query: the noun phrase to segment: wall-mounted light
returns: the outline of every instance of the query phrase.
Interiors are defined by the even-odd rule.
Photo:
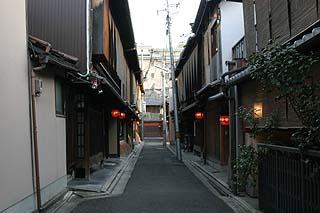
[[[111,111],[111,116],[114,118],[118,118],[120,115],[120,111],[117,109],[115,109]]]
[[[36,79],[35,82],[35,95],[38,97],[40,97],[42,93],[43,83],[42,85],[42,80],[38,79]]]
[[[221,125],[224,126],[228,126],[230,123],[230,117],[227,115],[223,115],[219,117],[221,118],[219,120]]]
[[[126,114],[127,113],[121,112],[120,112],[119,119],[123,120],[124,118],[125,120]]]
[[[92,86],[91,84],[92,89],[97,89],[98,87],[98,80],[96,79],[95,78],[92,82]]]
[[[195,114],[195,118],[198,120],[200,120],[204,118],[204,114],[201,112],[196,112]]]
[[[257,118],[262,118],[263,114],[263,106],[262,102],[258,102],[260,103],[254,103],[254,117]]]

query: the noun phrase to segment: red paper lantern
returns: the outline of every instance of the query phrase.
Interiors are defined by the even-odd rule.
[[[121,112],[119,116],[119,119],[125,119],[126,115],[124,112]]]
[[[230,123],[230,119],[228,115],[222,115],[224,116],[220,116],[220,124],[223,126],[228,126]]]
[[[202,112],[196,112],[195,114],[195,118],[199,120],[202,119],[203,119],[204,115]]]
[[[111,111],[111,116],[114,118],[118,118],[120,115],[120,111],[116,109],[115,109]]]

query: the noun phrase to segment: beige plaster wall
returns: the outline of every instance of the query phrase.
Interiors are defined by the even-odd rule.
[[[1,49],[0,54],[0,95],[1,99],[0,104],[0,200],[0,212],[25,198],[33,193],[32,169],[31,150],[30,123],[28,85],[27,45],[26,40],[26,23],[25,0],[12,0],[10,1],[1,1],[0,6],[0,15],[1,13],[0,24],[1,34],[0,45]]]
[[[41,96],[36,98],[37,121],[38,129],[39,156],[40,176],[40,181],[41,187],[47,186],[49,184],[66,175],[66,117],[56,116],[55,105],[55,81],[54,74],[47,73],[36,76],[43,81],[43,87]]]

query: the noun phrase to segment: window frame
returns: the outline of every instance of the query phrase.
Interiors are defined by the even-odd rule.
[[[66,86],[62,79],[57,77],[54,79],[55,97],[55,111],[56,117],[66,117],[66,92],[65,90]],[[58,92],[57,94],[58,89],[57,84],[60,84],[61,92],[60,90],[61,95],[62,109],[62,111],[60,111],[56,108],[58,108],[57,98]]]

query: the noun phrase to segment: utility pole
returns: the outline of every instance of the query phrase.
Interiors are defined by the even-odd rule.
[[[176,155],[178,160],[181,161],[182,159],[181,149],[180,138],[179,122],[178,117],[177,100],[176,87],[175,76],[174,61],[172,44],[171,31],[171,22],[169,1],[167,0],[166,0],[167,6],[167,26],[169,41],[170,61],[171,67],[171,71],[172,87],[174,111],[175,127],[175,133]]]
[[[145,98],[143,93],[141,98],[142,104],[141,119],[141,138],[143,142],[144,140],[144,124],[145,108]],[[143,46],[141,49],[141,70],[143,70]],[[142,79],[142,83],[144,80],[145,79]],[[142,75],[144,74],[142,71]]]
[[[162,81],[163,97],[163,146],[166,146],[166,95],[165,78],[165,72],[166,71],[162,70],[162,79],[163,83]]]
[[[167,68],[162,67],[155,65],[153,66],[161,70],[162,70],[162,84],[163,100],[163,146],[166,146],[166,137],[167,133],[166,122],[166,88],[165,83],[166,85],[165,73],[167,73],[170,71],[166,69]]]

